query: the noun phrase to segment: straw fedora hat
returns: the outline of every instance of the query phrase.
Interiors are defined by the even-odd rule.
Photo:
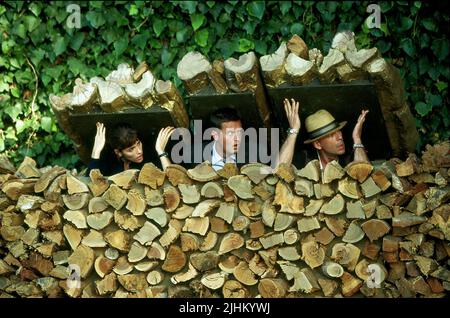
[[[338,123],[332,115],[328,111],[321,109],[309,116],[305,120],[305,124],[306,130],[308,134],[309,139],[303,142],[306,144],[311,143],[315,141],[332,133],[341,129],[346,125],[347,121],[345,121]]]

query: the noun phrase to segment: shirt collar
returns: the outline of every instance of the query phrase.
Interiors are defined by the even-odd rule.
[[[211,163],[213,167],[221,168],[219,166],[224,167],[222,166],[226,163],[232,163],[236,164],[236,154],[232,154],[232,155],[226,158],[223,158],[216,150],[216,141],[215,141],[212,147],[212,154]]]

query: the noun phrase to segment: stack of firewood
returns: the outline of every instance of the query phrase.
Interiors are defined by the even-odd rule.
[[[177,127],[189,127],[189,118],[182,97],[174,83],[156,79],[146,62],[142,62],[136,69],[125,63],[121,64],[104,79],[100,77],[93,77],[88,82],[84,82],[79,77],[75,81],[73,92],[60,96],[50,94],[49,99],[52,109],[60,126],[74,143],[75,147],[81,158],[90,158],[90,150],[86,146],[86,141],[82,139],[76,126],[72,126],[70,120],[70,114],[109,113],[121,113],[136,110],[148,110],[156,104],[168,110],[173,121],[173,125]]]
[[[130,170],[108,177],[101,175],[98,170],[92,170],[89,177],[80,177],[74,172],[57,166],[38,169],[34,160],[27,157],[16,170],[5,157],[0,160],[0,297],[237,297],[417,297],[444,297],[450,289],[449,257],[450,253],[450,209],[448,203],[450,196],[450,143],[446,142],[432,147],[428,146],[421,158],[411,155],[404,161],[393,159],[375,166],[365,162],[352,162],[344,168],[334,161],[321,173],[317,161],[312,161],[302,168],[283,165],[274,173],[262,164],[248,164],[240,169],[228,164],[216,173],[207,161],[188,171],[179,165],[170,165],[165,173],[149,162],[140,170]],[[72,284],[79,276],[80,284]]]
[[[265,55],[260,58],[261,68],[265,84],[270,88],[278,87],[282,85],[302,86],[310,84],[317,80],[322,84],[349,83],[359,80],[370,80],[374,84],[394,156],[402,156],[406,153],[414,151],[419,137],[414,118],[408,105],[402,79],[399,70],[383,58],[376,47],[357,50],[354,33],[349,31],[344,31],[336,34],[326,55],[324,57],[320,49],[316,48],[309,49],[305,42],[299,36],[295,35],[287,42],[282,42],[280,46],[273,54]]]

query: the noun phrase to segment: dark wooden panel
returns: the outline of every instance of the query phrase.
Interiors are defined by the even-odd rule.
[[[296,149],[304,149],[303,141],[307,139],[304,121],[307,116],[322,108],[327,110],[339,121],[348,121],[347,125],[342,129],[347,149],[351,149],[353,143],[351,137],[352,131],[362,109],[368,109],[370,111],[366,117],[362,133],[362,140],[369,152],[368,155],[371,160],[389,158],[392,152],[388,138],[384,122],[374,85],[368,81],[356,81],[351,83],[326,85],[315,83],[303,86],[290,86],[286,85],[275,88],[269,88],[268,93],[276,123],[275,124],[282,128],[284,136],[288,125],[287,119],[285,113],[283,103],[284,98],[293,98],[300,102],[300,116],[302,124],[302,129],[296,145]]]
[[[92,148],[95,135],[97,122],[103,122],[106,127],[106,134],[108,134],[108,130],[112,128],[116,124],[124,122],[129,124],[133,127],[138,130],[141,139],[144,145],[146,154],[152,156],[149,159],[156,163],[160,162],[154,150],[155,141],[158,133],[161,128],[174,124],[169,111],[159,106],[155,105],[147,110],[131,109],[121,112],[114,113],[94,112],[79,114],[73,113],[69,115],[71,124],[80,136],[84,142],[83,147],[89,148],[89,154]],[[86,164],[89,158],[81,158]]]
[[[262,119],[258,111],[254,94],[250,92],[246,92],[242,93],[238,93],[214,94],[199,94],[190,96],[189,99],[192,115],[191,119],[196,120],[200,119],[203,120],[203,127],[209,127],[209,116],[216,109],[224,107],[231,107],[237,110],[241,117],[244,128],[249,127],[256,127],[254,128],[264,127]]]

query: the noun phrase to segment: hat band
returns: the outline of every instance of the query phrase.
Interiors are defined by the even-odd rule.
[[[338,127],[338,123],[334,120],[334,121],[330,123],[323,127],[317,129],[309,133],[310,137],[310,139],[314,139],[325,134],[330,131]]]

